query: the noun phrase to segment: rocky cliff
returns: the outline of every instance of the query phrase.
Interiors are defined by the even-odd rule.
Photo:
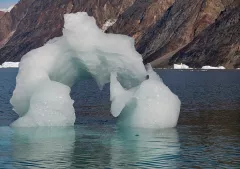
[[[4,16],[5,12],[1,11],[0,12],[0,19]]]
[[[215,66],[222,65],[231,68],[239,66],[239,26],[240,28],[239,14],[240,4],[238,0],[63,0],[59,1],[49,0],[21,0],[12,10],[10,13],[5,13],[0,19],[0,64],[5,61],[19,61],[23,55],[32,49],[39,47],[54,37],[61,36],[64,22],[62,17],[66,13],[73,13],[81,11],[85,11],[90,15],[95,17],[100,28],[109,20],[116,20],[116,23],[106,30],[107,33],[119,33],[128,35],[134,37],[136,42],[136,49],[142,54],[145,63],[151,63],[157,67],[168,67],[175,63],[184,63],[194,67],[200,67],[207,64]]]
[[[210,65],[214,66],[223,65],[227,68],[240,67],[240,27],[239,23],[240,19],[240,8],[234,8],[234,9],[223,11],[222,13],[215,22],[202,32],[191,42],[185,47],[176,53],[170,60],[169,64],[179,63],[183,63],[188,65],[192,67],[201,67],[205,65]]]
[[[133,0],[63,0],[59,1],[51,0],[21,0],[12,10],[11,12],[6,14],[1,18],[0,23],[0,64],[6,61],[20,61],[21,57],[29,51],[33,49],[41,46],[45,43],[50,39],[62,35],[62,29],[64,24],[63,15],[67,13],[82,11],[88,12],[88,14],[95,17],[97,21],[97,23],[100,27],[109,19],[113,18],[117,18],[127,7],[132,5]]]

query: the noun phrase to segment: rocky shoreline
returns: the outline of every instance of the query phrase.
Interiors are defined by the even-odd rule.
[[[55,1],[43,0],[39,1],[35,0],[20,0],[11,11],[0,15],[0,64],[11,61],[17,62],[20,61],[21,57],[31,50],[42,46],[49,40],[55,37],[61,36],[64,22],[63,15],[67,13],[74,13],[83,11],[96,18],[98,27],[105,29],[107,33],[117,33],[132,36],[135,40],[135,46],[137,50],[143,57],[144,63],[150,63],[155,67],[167,68],[182,63],[194,68],[200,68],[203,66],[208,65],[216,67],[223,66],[228,69],[240,67],[240,2],[237,0],[157,0],[150,1],[140,0],[90,0],[86,1],[78,0],[69,0]]]

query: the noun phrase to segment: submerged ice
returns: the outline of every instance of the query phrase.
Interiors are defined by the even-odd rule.
[[[78,13],[74,14],[67,14],[64,16],[65,24],[62,37],[55,38],[51,40],[42,47],[31,51],[24,56],[21,61],[18,75],[16,80],[17,84],[12,96],[11,101],[15,111],[20,117],[11,125],[17,127],[48,126],[69,126],[74,125],[75,119],[75,114],[73,106],[73,101],[70,97],[70,88],[76,81],[93,77],[96,81],[100,89],[106,84],[110,82],[110,100],[112,101],[111,110],[112,115],[118,118],[120,124],[127,126],[150,128],[163,128],[176,126],[180,110],[180,102],[177,96],[172,93],[167,86],[165,86],[160,77],[148,65],[147,72],[142,62],[142,58],[140,54],[136,52],[134,45],[134,40],[128,36],[103,33],[97,26],[93,17],[89,17],[86,13]],[[149,78],[145,79],[148,74]]]

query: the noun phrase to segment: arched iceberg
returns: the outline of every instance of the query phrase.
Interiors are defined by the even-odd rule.
[[[67,126],[74,125],[75,119],[75,114],[73,106],[73,101],[70,97],[70,87],[78,80],[94,77],[100,89],[111,80],[111,97],[112,105],[111,112],[116,117],[120,115],[124,111],[124,118],[129,118],[129,126],[146,127],[156,128],[163,127],[173,127],[177,124],[180,108],[180,101],[163,83],[156,73],[150,68],[147,72],[142,62],[142,58],[140,54],[136,52],[134,45],[134,40],[128,36],[103,33],[97,26],[93,17],[89,17],[86,13],[78,13],[74,14],[65,14],[65,24],[62,37],[55,38],[51,40],[42,47],[31,51],[22,58],[17,79],[17,84],[12,96],[11,101],[15,111],[20,117],[11,125],[18,127],[45,126]],[[143,99],[150,99],[155,101],[148,104]],[[150,74],[150,79],[146,80],[146,74]],[[133,111],[129,110],[132,105]],[[124,119],[124,123],[128,122]],[[147,120],[146,124],[143,120]],[[162,119],[156,121],[158,118]]]

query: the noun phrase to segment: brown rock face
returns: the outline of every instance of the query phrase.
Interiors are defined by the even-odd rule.
[[[73,7],[72,11],[73,13],[81,11],[83,11],[87,12],[90,16],[94,16],[94,17],[96,20],[99,27],[103,27],[102,26],[107,20],[112,19],[117,19],[119,16],[121,14],[130,6],[134,3],[135,0],[73,0]]]
[[[20,22],[25,16],[28,11],[29,6],[30,6],[33,1],[34,0],[21,0],[18,4],[14,6],[14,8],[10,11],[12,12],[6,12],[4,16],[0,19],[0,47],[5,44],[5,43],[12,34],[17,28],[17,27]]]
[[[100,27],[107,20],[112,18],[116,18],[129,6],[133,4],[133,0],[101,0],[103,1],[95,0],[64,0],[58,1],[40,0],[21,0],[9,14],[4,16],[0,21],[1,28],[0,33],[1,46],[0,51],[0,64],[6,61],[20,61],[21,57],[25,54],[31,50],[39,47],[44,45],[47,41],[55,37],[62,35],[62,29],[64,24],[63,15],[67,13],[82,11],[88,12],[88,14],[97,18],[97,23]],[[24,9],[20,8],[24,7]]]
[[[172,64],[182,62],[193,67],[199,67],[206,64],[214,66],[222,65],[230,68],[239,66],[239,29],[240,25],[238,17],[238,13],[240,8],[240,0],[139,0],[63,0],[59,1],[49,0],[21,0],[10,13],[7,13],[0,17],[0,64],[5,61],[19,61],[23,55],[33,49],[41,46],[49,40],[57,36],[61,36],[64,22],[62,17],[66,13],[73,13],[81,11],[85,11],[90,15],[95,17],[99,27],[102,27],[105,22],[110,19],[117,19],[117,22],[106,31],[109,33],[118,33],[128,35],[135,38],[137,51],[142,54],[145,63],[151,63],[156,67],[167,67]]]
[[[0,20],[2,18],[5,13],[6,12],[0,11]]]
[[[219,15],[224,8],[231,2],[223,4],[218,0],[207,0],[209,1],[201,0],[176,0],[174,4],[166,11],[164,15],[154,26],[150,28],[137,45],[138,51],[143,54],[144,60],[145,63],[149,62],[153,62],[153,65],[158,66],[163,66],[167,65],[169,58],[175,53],[189,43],[201,32],[210,25],[215,22],[215,20]]]
[[[137,1],[121,15],[115,25],[114,25],[106,31],[108,32],[126,34],[135,38],[136,42],[136,48],[143,56],[145,64],[151,62],[153,66],[162,67],[167,67],[169,59],[177,52],[188,44],[204,30],[209,26],[214,23],[219,16],[221,12],[232,6],[237,6],[237,1],[231,0],[227,0],[223,1],[219,0],[162,0],[148,1],[140,0]]]
[[[114,33],[123,34],[134,37],[137,45],[139,41],[140,41],[142,37],[149,27],[150,27],[156,23],[164,14],[169,7],[173,4],[174,0],[156,0],[150,1],[142,0],[138,0],[121,15],[120,16],[115,24],[105,32],[112,33]]]
[[[183,63],[188,65],[192,67],[201,67],[205,65],[210,65],[214,66],[223,65],[228,68],[240,67],[240,28],[239,24],[240,18],[240,8],[236,8],[228,11],[223,12],[219,17],[216,22],[206,29],[201,33],[190,43],[185,47],[176,53],[170,60],[170,64],[177,63]]]

